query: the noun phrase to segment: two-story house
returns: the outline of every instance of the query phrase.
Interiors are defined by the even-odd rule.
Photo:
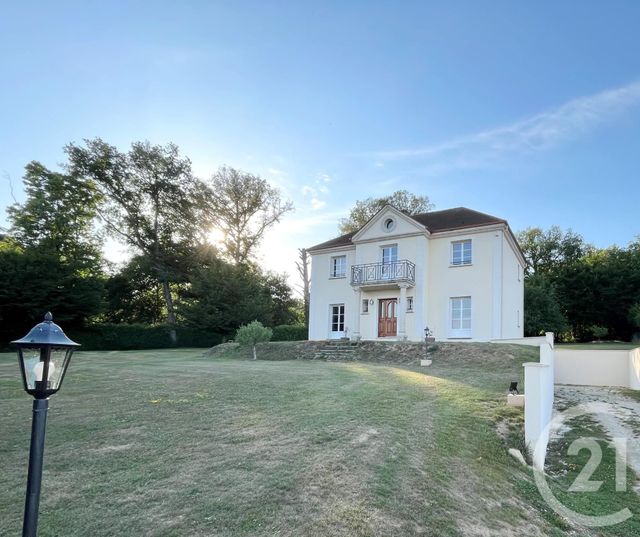
[[[388,205],[371,218],[360,230],[308,248],[311,259],[310,340],[322,340],[346,337],[365,340],[394,339],[423,340],[425,327],[429,326],[437,340],[458,339],[481,341],[523,337],[524,256],[506,220],[465,208],[457,208],[410,216]]]

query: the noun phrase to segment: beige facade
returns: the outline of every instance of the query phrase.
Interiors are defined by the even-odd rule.
[[[318,340],[346,337],[353,339],[394,339],[423,340],[425,327],[429,326],[437,340],[457,339],[479,341],[522,337],[524,259],[506,222],[435,232],[388,205],[346,243],[311,249],[311,294],[309,339]]]

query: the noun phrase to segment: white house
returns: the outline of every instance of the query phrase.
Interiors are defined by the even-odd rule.
[[[308,248],[311,257],[310,340],[322,340],[346,337],[365,340],[390,339],[419,341],[424,339],[424,328],[429,326],[437,340],[462,340],[484,341],[495,339],[518,338],[523,336],[523,303],[525,259],[508,223],[503,219],[462,207],[410,216],[387,204],[360,230]]]

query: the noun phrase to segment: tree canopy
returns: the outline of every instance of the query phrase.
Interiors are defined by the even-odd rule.
[[[227,258],[238,264],[248,262],[254,254],[266,231],[281,219],[284,214],[293,210],[293,203],[282,199],[278,189],[269,185],[267,181],[258,176],[228,167],[222,167],[211,179],[209,186],[210,194],[207,198],[208,206],[208,214],[213,226],[220,230],[224,235],[223,246]]]
[[[357,231],[372,217],[382,209],[385,205],[389,204],[408,215],[412,215],[424,213],[433,209],[434,205],[427,196],[414,195],[406,190],[398,190],[390,195],[377,198],[372,197],[362,200],[357,201],[355,205],[351,210],[348,217],[340,220],[339,227],[340,233],[345,234]]]
[[[22,336],[47,310],[55,311],[56,319],[73,327],[81,325],[84,320],[99,313],[103,306],[103,288],[105,277],[100,247],[101,240],[95,229],[95,217],[99,194],[91,183],[67,174],[52,172],[37,161],[26,165],[24,179],[26,199],[23,203],[11,206],[8,211],[11,224],[8,235],[0,241],[0,272],[2,279],[0,290],[0,335],[6,335],[5,340]]]
[[[100,333],[107,345],[118,344],[114,326],[131,341],[143,341],[148,333],[164,341],[168,333],[176,344],[178,334],[194,342],[201,335],[211,334],[203,339],[214,342],[233,335],[239,326],[257,319],[269,326],[299,324],[303,318],[301,301],[294,298],[285,276],[264,271],[255,261],[256,249],[266,230],[277,223],[282,215],[293,208],[290,202],[281,200],[279,191],[257,176],[224,167],[210,183],[193,176],[190,162],[174,144],[153,145],[148,142],[136,142],[125,152],[98,138],[66,146],[68,161],[62,171],[53,171],[34,161],[25,167],[24,181],[26,200],[9,208],[10,229],[0,237],[0,271],[4,277],[0,292],[0,335],[5,342],[21,336],[49,309],[69,330],[81,330],[90,340]],[[105,231],[131,248],[134,255],[119,267],[105,261],[102,250]],[[229,240],[219,249],[207,241],[212,226],[223,226]]]
[[[581,340],[600,338],[604,334],[609,338],[629,340],[639,328],[636,324],[636,306],[640,301],[640,241],[634,241],[625,248],[615,247],[597,249],[585,243],[581,236],[569,230],[565,232],[555,226],[546,231],[539,228],[530,228],[518,234],[523,251],[530,265],[525,280],[525,331],[528,336],[547,330],[560,331],[560,337]]]
[[[182,278],[180,264],[186,252],[197,245],[203,234],[202,230],[204,219],[203,201],[205,190],[201,182],[193,176],[189,159],[181,156],[176,145],[152,145],[148,142],[135,142],[128,153],[122,153],[115,147],[98,138],[85,141],[84,147],[69,144],[66,149],[69,160],[69,169],[72,175],[92,180],[103,196],[104,204],[98,211],[100,216],[112,234],[121,239],[147,257],[162,287],[168,323],[175,324],[176,319],[171,291],[171,283]]]

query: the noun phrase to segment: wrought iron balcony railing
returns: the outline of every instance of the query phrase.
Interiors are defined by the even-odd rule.
[[[415,264],[407,260],[397,260],[399,261],[354,265],[351,268],[351,285],[355,286],[378,285],[388,283],[404,283],[415,284]]]

